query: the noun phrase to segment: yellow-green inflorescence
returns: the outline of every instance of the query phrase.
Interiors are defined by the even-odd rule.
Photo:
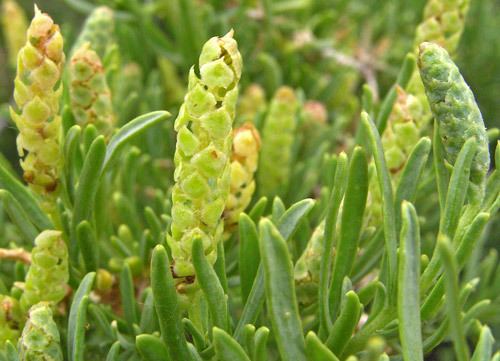
[[[239,100],[237,109],[238,119],[238,124],[244,124],[249,122],[253,123],[257,115],[264,112],[267,104],[264,89],[258,84],[254,83],[249,85],[241,95]]]
[[[199,76],[194,67],[190,70],[188,90],[175,123],[177,134],[177,143],[175,155],[175,184],[172,191],[172,218],[171,233],[167,238],[174,262],[173,269],[175,276],[184,277],[195,275],[191,257],[192,241],[201,237],[208,261],[215,263],[217,244],[222,237],[223,229],[222,216],[230,188],[232,130],[238,93],[238,85],[241,74],[242,60],[232,31],[222,37],[212,37],[203,47],[199,60]]]
[[[446,50],[434,43],[421,43],[420,48],[420,54],[418,63],[422,80],[431,109],[439,127],[439,134],[445,150],[446,161],[453,165],[464,143],[470,138],[475,138],[477,145],[477,152],[472,163],[470,177],[471,182],[469,186],[471,191],[470,195],[481,197],[490,163],[488,144],[488,139],[482,116],[473,94]]]
[[[25,36],[28,26],[28,22],[22,9],[15,0],[4,0],[2,5],[1,12],[2,29],[4,34],[5,44],[7,48],[9,64],[13,67],[15,67],[17,62],[17,55],[19,51],[24,45],[26,40]]]
[[[6,341],[16,342],[19,336],[19,324],[23,321],[24,315],[20,308],[18,300],[12,297],[4,295],[0,295],[0,350],[4,349]]]
[[[258,183],[260,195],[267,196],[282,195],[286,190],[290,174],[290,164],[292,152],[292,145],[295,137],[296,121],[296,115],[298,108],[298,101],[293,89],[284,86],[278,89],[271,103],[265,122],[262,133],[262,148],[261,152],[258,176]]]
[[[102,135],[109,136],[113,130],[116,118],[112,106],[111,93],[106,78],[105,72],[100,57],[95,51],[91,49],[90,43],[84,43],[73,54],[70,61],[70,90],[72,110],[74,116],[77,123],[83,127],[89,124],[93,124]]]
[[[438,44],[447,50],[450,54],[454,54],[456,50],[462,33],[464,28],[465,20],[469,6],[469,0],[429,0],[426,5],[423,15],[423,19],[417,28],[415,38],[415,47],[424,42],[433,42]]]
[[[418,55],[418,45],[423,42],[433,42],[438,44],[445,48],[453,57],[455,53],[465,25],[465,20],[469,7],[469,0],[429,0],[426,5],[423,15],[423,19],[417,28],[415,35],[415,40],[414,44],[415,50],[415,54]],[[415,70],[408,85],[407,89],[408,93],[413,94],[421,102],[423,110],[421,128],[424,129],[431,117],[431,112],[425,94],[423,85],[417,70]]]
[[[232,150],[231,167],[231,177],[230,190],[224,213],[224,218],[225,224],[224,228],[225,232],[225,238],[228,238],[230,233],[238,223],[240,213],[244,211],[251,201],[255,188],[254,174],[257,168],[260,145],[260,137],[256,128],[250,123],[246,123],[234,130]]]
[[[58,187],[61,164],[60,143],[61,121],[59,114],[59,103],[62,90],[60,80],[65,57],[63,51],[63,39],[58,27],[49,16],[35,8],[35,15],[27,31],[27,41],[24,47],[19,51],[15,83],[14,98],[19,110],[18,112],[11,108],[11,116],[20,132],[17,141],[19,155],[25,158],[20,162],[24,172],[24,178],[35,192],[47,197],[54,195]]]
[[[63,357],[60,345],[60,335],[56,324],[53,319],[53,314],[49,304],[42,302],[33,306],[29,311],[29,318],[23,330],[18,346],[20,360],[29,361],[62,361]]]
[[[60,231],[48,230],[44,230],[35,240],[35,246],[32,251],[31,256],[31,264],[25,279],[24,291],[20,299],[21,307],[26,310],[33,305],[41,301],[50,302],[55,304],[62,300],[66,293],[66,286],[68,279],[68,253],[67,248]]]
[[[115,42],[114,41],[114,31],[115,27],[113,10],[105,6],[101,6],[95,8],[88,18],[83,26],[82,30],[73,47],[72,53],[81,47],[86,42],[92,44],[92,48],[94,49],[101,59],[103,59]]]

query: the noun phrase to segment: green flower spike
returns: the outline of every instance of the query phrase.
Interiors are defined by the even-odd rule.
[[[266,107],[266,103],[265,92],[261,86],[257,84],[251,84],[246,88],[244,92],[240,97],[238,104],[238,108],[237,112],[238,116],[238,123],[243,124],[249,122],[253,123],[256,116],[264,111]]]
[[[262,134],[262,148],[259,168],[258,179],[259,191],[262,196],[272,196],[282,194],[286,189],[290,173],[291,148],[294,140],[296,124],[296,113],[298,109],[298,101],[292,88],[286,87],[281,87],[277,91],[271,103],[269,111],[266,118]]]
[[[231,176],[230,192],[226,204],[226,208],[224,213],[225,227],[225,239],[229,238],[230,233],[237,225],[240,213],[244,211],[251,201],[255,188],[254,174],[257,168],[258,162],[258,156],[260,145],[260,137],[256,128],[250,123],[246,123],[234,131],[233,143],[232,147]]]
[[[101,6],[94,9],[87,19],[73,47],[72,54],[86,42],[92,44],[92,48],[94,49],[101,59],[103,59],[111,47],[114,43],[114,29],[115,27],[113,11],[109,8],[105,6]]]
[[[21,312],[17,299],[4,295],[0,295],[0,351],[4,348],[6,341],[17,342],[19,335],[19,324],[22,320],[24,316]]]
[[[67,248],[60,231],[46,230],[41,233],[35,240],[35,246],[31,253],[32,263],[26,276],[24,292],[20,300],[22,308],[26,309],[35,304],[42,301],[57,303],[62,300],[66,293],[66,286],[68,279],[68,255]]]
[[[23,46],[26,40],[25,36],[28,25],[26,17],[21,7],[17,4],[15,0],[4,0],[1,11],[2,15],[2,28],[5,40],[5,44],[8,51],[8,59],[11,66],[15,68],[17,61],[17,55],[19,51]]]
[[[60,338],[57,326],[53,319],[52,311],[49,304],[42,302],[31,307],[29,314],[29,318],[23,330],[21,338],[18,345],[20,360],[25,361],[62,361],[63,357],[60,345]]]
[[[473,94],[447,52],[437,44],[423,42],[420,46],[419,64],[420,74],[432,112],[438,123],[440,136],[445,150],[445,157],[448,162],[453,165],[463,144],[473,136],[477,142],[478,149],[472,164],[470,178],[471,195],[480,197],[484,189],[485,178],[489,168],[490,162],[487,134],[480,111],[475,101]]]
[[[238,92],[238,84],[241,74],[242,60],[232,31],[222,37],[212,37],[203,47],[199,60],[199,77],[192,66],[190,71],[188,90],[175,123],[177,134],[177,142],[174,160],[176,169],[174,174],[175,184],[172,191],[172,217],[171,234],[167,239],[171,249],[174,262],[173,269],[175,276],[182,277],[195,275],[191,259],[192,242],[196,238],[202,239],[206,256],[210,262],[215,263],[217,244],[222,236],[223,228],[222,215],[229,192],[230,180],[230,157],[232,142],[232,129]]]
[[[62,90],[60,80],[65,57],[63,51],[63,39],[58,27],[49,16],[35,7],[35,15],[27,31],[27,43],[18,53],[17,74],[15,80],[14,98],[19,110],[18,114],[12,107],[9,112],[20,133],[17,139],[17,144],[19,155],[25,158],[20,162],[24,172],[24,178],[35,192],[46,197],[54,196],[59,184],[59,176],[61,164],[60,143],[61,119],[59,115],[59,103]]]
[[[72,110],[78,124],[84,127],[89,124],[94,124],[101,134],[108,136],[113,130],[116,119],[112,108],[111,94],[106,79],[104,69],[98,54],[90,48],[90,43],[84,43],[81,47],[76,50],[71,59],[70,64],[70,90]]]
[[[450,54],[454,54],[456,50],[462,33],[464,28],[465,20],[469,6],[469,0],[429,0],[424,10],[423,20],[416,30],[415,43],[416,48],[421,42],[433,42],[438,44],[447,50]]]
[[[295,264],[294,273],[294,277],[296,285],[299,302],[305,305],[311,304],[317,298],[317,289],[319,280],[321,256],[324,248],[323,243],[325,224],[323,220],[315,229],[302,254]]]

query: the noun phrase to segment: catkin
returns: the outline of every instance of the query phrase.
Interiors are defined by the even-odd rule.
[[[42,301],[56,303],[62,300],[66,293],[66,286],[68,279],[68,255],[67,248],[60,231],[48,230],[44,230],[35,240],[35,246],[32,251],[31,257],[32,261],[25,280],[25,288],[20,300],[22,308],[26,310],[31,306]]]
[[[298,107],[298,101],[292,88],[286,87],[281,87],[277,91],[271,103],[269,111],[266,118],[262,134],[262,148],[259,167],[258,178],[258,184],[260,195],[267,196],[282,195],[286,190],[289,181],[290,171],[290,165],[292,150],[291,148],[294,140],[296,125],[296,114]]]
[[[106,80],[106,76],[99,55],[91,48],[89,43],[85,43],[77,49],[70,60],[70,92],[72,111],[77,123],[83,127],[89,124],[95,125],[99,132],[108,137],[113,130],[116,119],[112,108],[111,93]]]
[[[230,233],[238,223],[240,213],[244,211],[251,201],[255,188],[254,174],[257,168],[258,162],[258,156],[260,145],[260,137],[256,128],[250,123],[246,123],[242,126],[234,130],[233,138],[231,168],[231,177],[230,190],[224,213],[225,228],[225,238],[228,238]]]
[[[19,51],[23,46],[26,40],[25,36],[28,26],[28,22],[22,8],[17,4],[15,0],[4,0],[2,6],[2,28],[5,40],[5,44],[8,52],[8,59],[11,66],[15,68],[17,61],[17,55]]]
[[[215,263],[217,244],[222,236],[223,228],[222,215],[230,187],[230,155],[232,143],[232,129],[238,92],[238,84],[241,74],[242,60],[232,31],[222,37],[212,37],[203,47],[199,60],[199,77],[194,67],[190,69],[188,90],[175,123],[177,134],[177,144],[174,158],[175,166],[174,178],[175,182],[172,192],[172,215],[171,234],[167,238],[174,262],[173,269],[175,275],[179,277],[193,276],[194,272],[191,257],[192,242],[196,238],[202,239],[206,256],[210,262]]]
[[[109,50],[115,42],[114,39],[114,29],[115,27],[113,11],[109,8],[105,6],[101,6],[95,8],[89,16],[84,24],[82,29],[73,47],[72,54],[85,43],[89,42],[102,60],[106,56]]]
[[[483,189],[486,175],[489,169],[490,161],[487,136],[481,113],[475,101],[473,94],[446,50],[436,44],[423,42],[420,46],[420,53],[418,63],[422,80],[431,109],[439,127],[439,132],[445,151],[445,157],[448,162],[453,165],[463,145],[469,138],[474,137],[477,143],[478,149],[472,164],[470,177],[473,194],[479,194],[473,190],[479,191]]]
[[[61,121],[59,114],[59,103],[62,90],[60,80],[65,57],[63,51],[63,39],[58,27],[48,15],[35,8],[35,15],[27,31],[27,43],[18,53],[17,74],[15,80],[14,98],[19,110],[10,109],[11,116],[20,133],[17,139],[17,147],[20,156],[25,158],[20,162],[24,172],[24,179],[36,193],[46,196],[54,195],[59,183],[59,176],[61,164],[60,143]]]
[[[29,318],[24,328],[18,345],[19,353],[19,359],[25,361],[62,361],[63,357],[60,345],[60,335],[56,323],[54,322],[51,308],[49,304],[43,302],[35,305],[29,310]]]

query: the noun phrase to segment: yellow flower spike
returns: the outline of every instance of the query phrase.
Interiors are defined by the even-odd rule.
[[[223,231],[222,215],[229,192],[230,184],[230,156],[232,140],[232,129],[238,92],[238,84],[241,74],[242,60],[232,31],[222,37],[214,37],[207,41],[203,47],[199,60],[199,76],[192,67],[190,72],[188,90],[174,125],[177,132],[177,142],[174,160],[176,168],[174,175],[175,185],[172,191],[172,221],[170,233],[167,238],[174,262],[173,269],[175,276],[180,277],[194,276],[194,270],[191,257],[192,243],[195,238],[201,238],[208,261],[214,263],[216,259],[217,244],[221,240]]]
[[[236,227],[240,213],[244,211],[251,201],[255,188],[254,174],[257,169],[260,145],[260,137],[256,128],[250,123],[245,123],[244,125],[236,129],[233,134],[232,158],[231,165],[231,176],[230,191],[226,206],[224,213],[225,227],[225,239],[229,238],[230,232]]]
[[[61,164],[60,141],[61,119],[59,115],[59,103],[62,91],[62,86],[60,82],[65,56],[63,52],[63,39],[58,27],[48,15],[41,12],[35,5],[35,14],[27,31],[27,40],[25,46],[18,52],[17,71],[15,82],[14,97],[19,111],[10,108],[11,116],[20,133],[17,139],[18,151],[20,156],[25,158],[20,162],[24,172],[24,178],[32,190],[41,195],[44,199],[43,206],[49,210],[54,207],[56,192],[58,188]]]
[[[83,127],[89,124],[94,124],[102,135],[109,136],[113,130],[116,120],[112,107],[111,93],[107,82],[103,65],[99,56],[91,47],[89,43],[85,43],[77,49],[71,58],[69,71],[71,80],[70,87],[70,93],[72,109],[73,113],[78,124]]]

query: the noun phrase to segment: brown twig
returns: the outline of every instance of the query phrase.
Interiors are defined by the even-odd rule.
[[[14,249],[10,249],[0,248],[0,259],[5,259],[10,260],[19,261],[26,264],[31,264],[31,253],[21,248]]]

